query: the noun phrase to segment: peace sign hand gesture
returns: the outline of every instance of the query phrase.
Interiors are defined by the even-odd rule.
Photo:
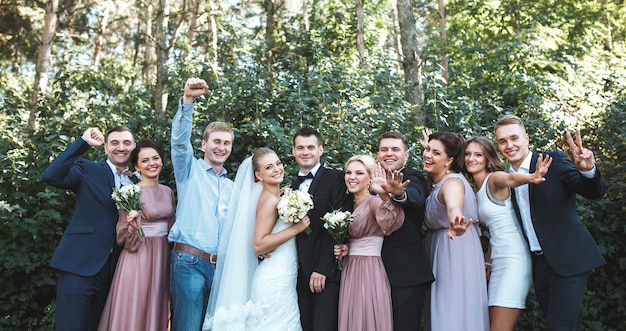
[[[579,171],[589,171],[593,169],[595,162],[593,152],[587,149],[582,146],[582,141],[579,128],[575,129],[575,135],[576,141],[573,140],[569,132],[566,132],[566,138],[576,166]]]

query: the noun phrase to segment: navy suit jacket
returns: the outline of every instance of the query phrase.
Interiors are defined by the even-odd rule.
[[[402,172],[404,181],[410,180],[410,184],[406,187],[407,201],[400,203],[405,213],[405,219],[401,228],[395,231],[390,235],[385,237],[381,254],[391,286],[398,287],[412,286],[425,283],[431,283],[434,279],[429,259],[426,254],[420,231],[424,218],[425,201],[427,196],[426,183],[423,174],[417,171],[404,168]]]
[[[335,169],[328,169],[323,166],[320,166],[314,177],[308,192],[313,196],[314,207],[308,214],[311,222],[310,227],[312,231],[310,235],[303,234],[304,232],[297,235],[296,240],[299,264],[302,271],[307,278],[315,271],[326,276],[328,280],[340,281],[341,272],[336,271],[336,264],[333,250],[335,243],[327,229],[323,227],[324,221],[320,219],[328,212],[337,209],[352,211],[353,207],[353,199],[351,194],[346,194],[346,187],[343,172]],[[292,188],[297,189],[296,182],[292,182]]]
[[[558,274],[566,277],[576,275],[606,264],[598,246],[585,226],[579,218],[576,208],[576,198],[577,194],[589,199],[600,199],[606,191],[605,182],[597,168],[594,178],[587,178],[582,175],[571,160],[561,151],[545,153],[552,157],[553,161],[545,177],[547,181],[537,185],[529,183],[529,194],[530,208],[533,225],[546,259],[553,270]],[[530,173],[535,173],[538,154],[533,154],[531,162]],[[520,220],[519,207],[513,198],[516,211]]]
[[[115,265],[121,249],[116,242],[116,225],[119,213],[115,203],[110,196],[115,185],[113,174],[105,159],[98,163],[79,157],[91,147],[80,136],[76,141],[67,147],[48,167],[45,171],[43,177],[46,182],[58,188],[70,189],[76,194],[76,198],[73,216],[58,245],[51,261],[50,266],[56,269],[83,276],[93,276],[102,269],[110,254],[112,254],[112,265]]]

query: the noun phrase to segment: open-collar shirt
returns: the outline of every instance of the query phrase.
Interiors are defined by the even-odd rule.
[[[171,154],[176,182],[178,203],[176,213],[176,221],[172,227],[168,236],[170,242],[180,243],[190,245],[210,254],[217,254],[220,235],[225,224],[227,209],[234,183],[227,176],[227,172],[223,167],[219,174],[202,158],[195,158],[191,143],[192,119],[194,104],[183,104],[179,101],[178,111],[172,121]]]

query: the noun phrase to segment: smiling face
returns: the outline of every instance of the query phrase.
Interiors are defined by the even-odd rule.
[[[108,134],[104,147],[105,152],[109,161],[119,168],[125,168],[128,164],[132,150],[136,147],[132,133],[127,131],[113,131]]]
[[[147,147],[140,150],[137,155],[137,161],[134,165],[135,169],[139,171],[143,178],[158,178],[159,175],[162,169],[163,163],[162,159],[158,152],[153,148]]]
[[[529,137],[522,126],[515,124],[510,124],[506,125],[500,126],[495,131],[497,147],[504,158],[506,158],[514,169],[518,169],[521,164],[528,154],[529,152]]]
[[[276,154],[272,152],[261,156],[256,160],[254,160],[255,166],[255,178],[259,181],[269,184],[275,184],[277,185],[283,182],[284,176],[284,166],[283,164]]]
[[[294,141],[294,145],[292,149],[292,153],[296,161],[300,168],[303,173],[308,173],[312,169],[318,164],[320,163],[320,159],[323,152],[323,148],[320,144],[317,137],[313,135],[308,136],[297,136]]]
[[[402,169],[405,165],[407,161],[409,156],[409,152],[406,148],[402,140],[398,138],[382,138],[379,143],[377,155],[377,159],[384,169],[389,170],[398,170]]]
[[[204,160],[215,168],[221,168],[224,164],[232,152],[233,136],[232,132],[224,131],[212,131],[207,138],[202,140],[202,149],[204,152]]]
[[[424,170],[430,177],[435,178],[445,175],[445,174],[454,158],[447,155],[445,151],[445,146],[441,141],[434,139],[430,139],[427,146],[424,150],[423,155]]]
[[[361,192],[368,189],[371,177],[365,165],[361,162],[356,160],[347,164],[344,177],[347,188],[350,193],[356,193]]]
[[[467,145],[465,151],[465,155],[464,159],[466,171],[471,174],[476,174],[487,170],[487,159],[483,150],[481,146],[478,143],[472,142]]]

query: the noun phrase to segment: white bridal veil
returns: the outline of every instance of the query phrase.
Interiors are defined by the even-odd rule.
[[[252,157],[248,157],[241,164],[237,172],[231,197],[229,203],[225,225],[221,235],[216,268],[207,310],[204,321],[203,330],[219,330],[218,326],[224,324],[234,325],[239,319],[243,324],[250,296],[250,290],[252,278],[258,264],[258,259],[252,248],[252,238],[255,225],[257,202],[262,190],[262,184],[254,181],[254,171],[252,165]]]

